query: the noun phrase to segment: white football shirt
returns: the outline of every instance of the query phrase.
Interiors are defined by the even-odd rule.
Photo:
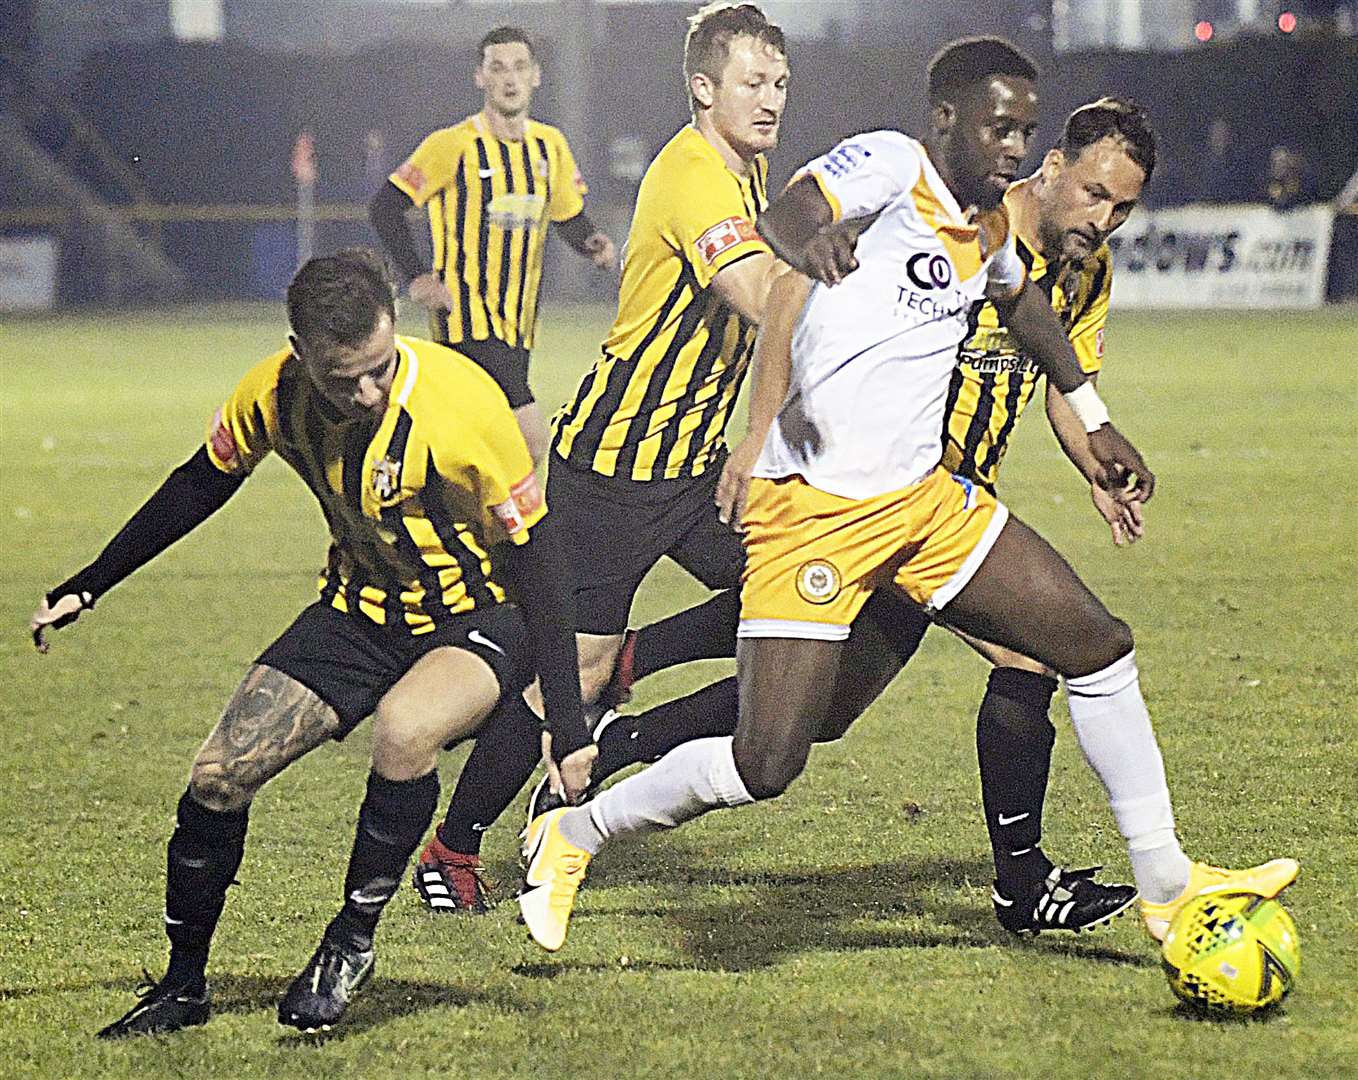
[[[880,215],[857,241],[859,268],[834,287],[815,285],[793,334],[791,389],[765,444],[754,475],[771,479],[800,473],[813,487],[848,498],[868,498],[921,481],[940,462],[946,394],[973,306],[989,296],[1013,294],[1023,283],[1025,270],[1016,253],[1003,210],[988,212],[980,222],[970,222],[917,141],[892,130],[853,136],[803,169],[817,181],[838,220]]]

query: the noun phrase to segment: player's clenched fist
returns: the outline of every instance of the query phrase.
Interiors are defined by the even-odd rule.
[[[1122,492],[1127,499],[1144,503],[1150,499],[1154,490],[1155,478],[1137,449],[1110,424],[1105,424],[1088,434],[1089,449],[1103,469],[1105,475],[1102,484],[1111,491]]]
[[[431,271],[420,275],[410,281],[408,288],[409,295],[415,302],[432,311],[446,311],[452,309],[453,303],[451,294],[447,286],[437,273]]]

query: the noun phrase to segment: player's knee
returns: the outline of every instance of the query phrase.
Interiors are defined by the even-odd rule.
[[[372,755],[373,768],[379,775],[392,780],[402,780],[422,776],[436,765],[438,753],[447,739],[445,731],[425,725],[402,723],[397,719],[379,714],[373,728]]]
[[[815,739],[816,743],[821,744],[835,742],[844,736],[856,718],[858,714],[847,709],[834,705],[826,714],[822,720],[816,732]]]
[[[1076,670],[1065,673],[1069,677],[1088,675],[1108,667],[1132,651],[1134,647],[1134,640],[1131,628],[1127,623],[1105,612],[1097,633],[1089,636],[1086,640],[1089,646],[1086,657]]]
[[[189,786],[191,796],[198,803],[208,809],[220,812],[234,812],[248,808],[263,781],[249,768],[240,762],[195,762],[191,772]]]
[[[803,770],[807,759],[808,749],[804,747],[787,747],[755,754],[742,754],[738,746],[735,751],[736,765],[747,791],[754,800],[763,801],[775,798],[783,794]]]
[[[1106,667],[1130,653],[1134,647],[1134,640],[1132,630],[1127,623],[1109,615],[1109,625],[1104,637],[1104,646],[1108,655],[1105,663],[1100,667]]]

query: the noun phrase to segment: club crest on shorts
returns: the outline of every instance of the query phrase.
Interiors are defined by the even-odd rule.
[[[389,458],[382,458],[374,463],[372,469],[372,487],[380,503],[387,504],[400,500],[402,461]]]
[[[822,604],[830,602],[839,594],[841,587],[841,576],[836,567],[828,561],[821,559],[814,559],[803,564],[797,571],[796,588],[803,600],[813,604]]]

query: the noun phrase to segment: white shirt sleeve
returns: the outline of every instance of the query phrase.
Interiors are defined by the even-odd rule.
[[[1003,298],[1015,295],[1024,282],[1027,271],[1017,252],[1014,240],[1010,235],[1003,245],[991,258],[988,269],[987,296],[991,298]]]
[[[909,191],[917,181],[921,167],[915,142],[900,132],[883,130],[853,136],[843,141],[828,153],[809,162],[797,175],[809,175],[816,180],[833,211],[835,220],[854,219],[879,212],[901,194]]]

